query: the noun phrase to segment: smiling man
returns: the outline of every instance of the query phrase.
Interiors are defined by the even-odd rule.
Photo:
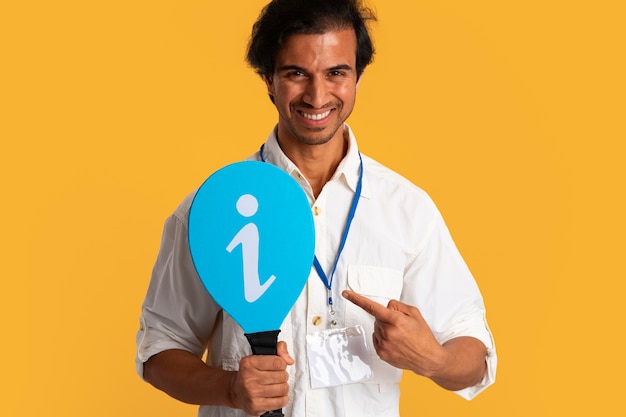
[[[290,174],[304,189],[313,210],[316,234],[316,255],[306,287],[282,326],[277,356],[253,356],[242,330],[203,289],[192,263],[186,236],[191,194],[166,222],[162,244],[144,304],[138,336],[137,370],[145,380],[179,400],[200,405],[199,416],[256,416],[282,407],[286,416],[398,416],[399,383],[403,369],[415,372],[470,400],[495,381],[496,351],[485,318],[485,310],[479,288],[457,250],[441,216],[426,193],[397,174],[359,152],[355,136],[345,122],[353,110],[360,78],[374,53],[367,25],[375,16],[355,0],[274,0],[265,7],[254,27],[246,58],[264,80],[270,98],[278,111],[278,123],[260,150],[249,159],[274,164]],[[206,350],[207,363],[201,359]]]

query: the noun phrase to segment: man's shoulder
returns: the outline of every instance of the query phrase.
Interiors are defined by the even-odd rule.
[[[364,175],[371,184],[371,192],[376,194],[401,193],[407,198],[423,201],[432,202],[427,192],[399,173],[374,159],[366,155],[362,155],[364,167]]]
[[[172,214],[172,217],[175,217],[176,219],[184,224],[187,224],[189,215],[189,212],[195,196],[199,188],[196,188],[185,197],[182,201],[176,208]]]

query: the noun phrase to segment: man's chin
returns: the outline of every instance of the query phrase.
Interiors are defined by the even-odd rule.
[[[303,136],[301,135],[297,137],[299,141],[304,144],[313,146],[318,145],[322,145],[327,143],[332,139],[333,135],[327,136],[321,136],[317,137],[313,136]]]
[[[339,130],[340,130],[340,126],[331,131],[328,127],[323,128],[307,129],[307,133],[300,133],[296,136],[301,143],[309,145],[322,145],[327,143],[332,140]]]

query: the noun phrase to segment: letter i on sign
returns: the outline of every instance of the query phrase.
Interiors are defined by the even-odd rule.
[[[276,278],[273,274],[261,285],[258,269],[259,259],[259,234],[258,229],[255,223],[250,222],[243,226],[231,241],[225,250],[232,252],[237,246],[241,245],[243,268],[243,277],[244,295],[247,302],[252,303],[262,296],[272,284]],[[258,201],[253,195],[245,194],[238,199],[236,206],[238,213],[245,217],[252,217],[257,212],[258,206]]]

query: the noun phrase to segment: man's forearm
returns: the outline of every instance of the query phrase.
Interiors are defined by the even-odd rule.
[[[477,339],[470,337],[461,337],[450,340],[442,345],[445,351],[442,362],[442,367],[434,371],[432,375],[427,375],[437,384],[446,389],[456,391],[475,385],[483,379],[486,371],[486,349],[483,343]]]
[[[174,398],[186,403],[201,405],[217,405],[234,406],[230,397],[230,388],[237,372],[222,370],[218,368],[208,366],[202,360],[191,353],[183,350],[166,350],[151,357],[144,365],[144,379],[151,384]]]

